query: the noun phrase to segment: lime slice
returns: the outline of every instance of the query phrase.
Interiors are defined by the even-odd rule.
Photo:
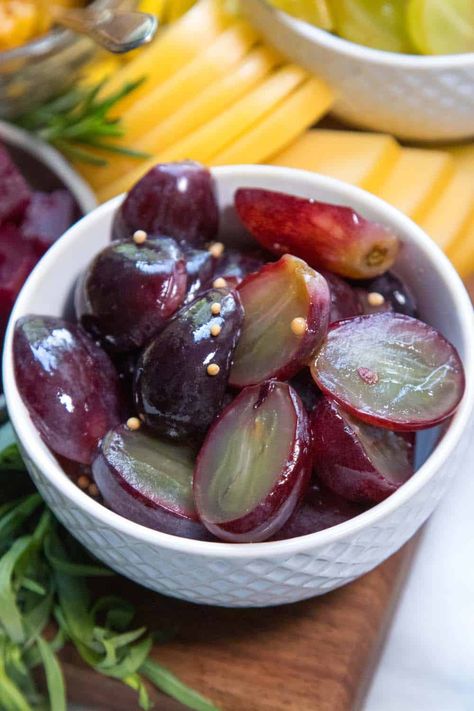
[[[332,11],[335,31],[343,38],[358,44],[386,51],[408,53],[413,50],[405,26],[405,13],[407,0],[331,0],[330,6]]]
[[[326,30],[333,30],[333,23],[327,0],[269,0],[270,4],[276,8],[283,11],[292,16],[305,21],[316,26]]]
[[[470,52],[474,52],[474,0],[409,0],[406,19],[408,32],[415,47],[421,54],[454,54]]]

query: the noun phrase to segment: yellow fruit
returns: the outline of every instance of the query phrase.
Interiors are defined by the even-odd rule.
[[[449,248],[447,254],[462,277],[465,278],[474,273],[474,214],[472,214],[469,222],[465,230]]]
[[[419,224],[438,245],[442,249],[447,251],[465,229],[474,208],[474,179],[460,170],[455,170],[454,174],[435,203],[430,208]]]
[[[256,163],[263,162],[270,158],[296,138],[300,133],[320,119],[330,108],[333,101],[333,93],[324,82],[315,78],[310,78],[290,95],[280,102],[271,113],[216,155],[210,161],[212,165],[219,165],[243,163]]]
[[[329,30],[333,29],[333,21],[328,3],[324,0],[270,0],[270,4],[288,14],[324,29]]]
[[[320,129],[314,129],[303,134],[292,144],[273,159],[271,164],[310,170],[351,183],[372,191],[385,180],[400,153],[400,147],[390,135]]]
[[[23,0],[3,0],[0,4],[0,50],[7,50],[22,45],[33,37],[35,33],[37,24],[38,10],[33,2],[26,2]]]

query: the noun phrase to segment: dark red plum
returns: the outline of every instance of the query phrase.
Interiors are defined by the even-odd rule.
[[[187,277],[187,291],[184,303],[189,303],[195,299],[201,292],[211,287],[213,279],[214,267],[214,259],[212,255],[208,250],[204,250],[191,248],[184,248],[183,251],[185,261]]]
[[[166,533],[183,537],[211,540],[212,536],[199,521],[194,505],[192,483],[195,451],[185,445],[159,439],[142,430],[132,431],[125,425],[120,425],[107,433],[101,443],[99,451],[92,464],[93,477],[106,505],[114,511],[132,521]]]
[[[417,307],[415,299],[410,290],[404,282],[390,271],[380,276],[362,283],[358,284],[364,289],[366,294],[378,294],[383,297],[386,307],[384,310],[390,310],[413,317],[417,317]]]
[[[224,400],[232,357],[240,332],[243,316],[243,312],[238,293],[227,289],[212,289],[205,292],[192,303],[182,308],[143,352],[137,367],[134,390],[136,407],[140,417],[148,426],[161,435],[177,439],[198,438],[203,436],[221,408]]]
[[[297,393],[300,397],[308,413],[312,411],[322,396],[320,389],[316,385],[308,367],[305,367],[289,380],[291,386],[295,389]]]
[[[325,270],[320,271],[328,283],[330,294],[330,309],[329,322],[331,323],[358,315],[363,314],[359,301],[357,291],[348,282],[334,274]]]
[[[213,179],[208,169],[192,160],[156,165],[132,187],[118,211],[114,220],[112,234],[114,239],[123,239],[130,238],[136,230],[143,230],[151,235],[164,234],[174,238],[179,242],[198,247],[215,238],[218,228],[218,210]]]
[[[244,252],[234,249],[226,247],[221,257],[216,260],[214,271],[214,278],[222,277],[228,282],[229,286],[234,287],[238,286],[246,276],[257,271],[269,260],[260,255],[255,252]]]
[[[18,228],[13,223],[0,224],[0,342],[2,341],[12,307],[21,288],[37,260],[35,253],[30,244],[24,241]]]
[[[346,500],[320,484],[313,482],[310,486],[301,505],[293,514],[284,526],[273,536],[272,540],[284,540],[310,534],[327,529],[351,519],[365,511],[366,507]]]
[[[32,193],[25,179],[12,160],[6,148],[0,144],[0,223],[11,220],[17,220],[21,219],[30,201]]]
[[[14,363],[17,387],[34,423],[47,445],[55,452],[69,459],[85,464],[89,464],[99,441],[109,429],[117,424],[121,418],[118,378],[109,358],[81,328],[60,318],[32,315],[23,317],[16,323],[13,344]]]
[[[328,325],[330,296],[326,280],[303,261],[290,255],[285,255],[276,262],[265,265],[257,272],[248,276],[238,288],[245,314],[242,332],[236,350],[230,376],[230,385],[241,388],[247,385],[256,384],[270,378],[286,379],[291,377],[307,364],[325,336]]]
[[[267,540],[284,525],[299,503],[309,484],[311,465],[311,448],[308,416],[298,395],[287,383],[268,381],[262,384],[245,388],[221,414],[209,431],[198,456],[193,482],[195,504],[199,517],[208,530],[222,540],[233,542],[255,542]]]
[[[415,438],[413,433],[405,432],[396,432],[366,424],[347,413],[334,401],[324,397],[312,413],[311,420],[313,443],[313,464],[319,479],[332,491],[349,501],[366,504],[378,503],[390,495],[412,476],[414,469],[414,450]]]
[[[235,195],[235,205],[239,216],[245,226],[264,248],[277,255],[289,253],[303,259],[314,269],[325,269],[342,277],[365,279],[380,275],[392,266],[399,250],[399,241],[396,235],[383,225],[367,220],[349,207],[329,204],[269,190],[252,188],[240,188]]]
[[[42,256],[49,248],[68,228],[74,222],[76,206],[72,195],[66,190],[57,190],[50,193],[36,192],[32,194],[30,202],[25,212],[21,225],[21,231],[24,238],[32,242],[38,256]]]
[[[337,401],[354,416],[370,424],[401,431],[419,430],[434,426],[453,414],[462,397],[465,383],[463,365],[455,348],[437,331],[423,322],[402,314],[386,312],[372,315],[360,316],[332,325],[324,342],[311,367],[313,377],[322,391]]]
[[[187,280],[185,264],[181,251],[173,239],[164,238],[156,241],[147,240],[144,244],[136,244],[132,241],[113,242],[96,256],[77,285],[76,296],[76,312],[78,319],[84,327],[102,342],[108,350],[120,352],[133,350],[143,346],[162,328],[170,316],[179,308],[185,297]]]

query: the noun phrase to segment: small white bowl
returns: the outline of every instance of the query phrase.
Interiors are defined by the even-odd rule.
[[[277,10],[262,0],[241,0],[242,8],[249,19],[280,52],[327,81],[337,94],[333,113],[343,120],[361,127],[394,134],[402,138],[426,141],[447,141],[474,138],[474,53],[437,56],[408,55],[377,50],[350,42]]]
[[[8,410],[32,478],[54,513],[92,553],[120,573],[155,591],[196,602],[226,606],[266,606],[292,602],[327,592],[369,571],[403,545],[429,516],[446,489],[463,455],[461,440],[474,406],[474,328],[471,302],[454,268],[432,241],[413,222],[381,200],[357,188],[314,173],[267,166],[234,166],[213,169],[222,217],[222,234],[238,240],[242,232],[233,209],[233,194],[241,186],[263,187],[351,206],[368,218],[385,223],[399,234],[404,244],[396,270],[412,286],[422,315],[456,345],[464,361],[467,383],[466,393],[442,441],[428,457],[438,433],[431,431],[420,434],[419,459],[424,462],[413,477],[388,499],[352,520],[323,531],[290,540],[252,544],[230,544],[183,539],[148,529],[119,516],[84,494],[67,476],[39,436],[20,397],[15,381],[12,353],[14,321],[28,313],[60,315],[66,310],[75,280],[96,253],[108,243],[113,214],[123,198],[119,197],[105,203],[73,227],[51,248],[32,273],[19,296],[9,324],[4,353],[4,381]]]

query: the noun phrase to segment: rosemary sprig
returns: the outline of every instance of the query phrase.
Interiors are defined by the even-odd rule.
[[[0,708],[4,711],[65,711],[67,707],[66,688],[58,653],[66,643],[72,644],[85,662],[99,673],[119,680],[136,691],[140,708],[151,709],[151,704],[145,680],[194,711],[218,711],[212,703],[185,685],[169,671],[150,658],[153,637],[146,628],[133,626],[134,607],[125,600],[112,596],[94,598],[85,579],[94,576],[115,575],[112,571],[92,561],[86,551],[58,524],[37,493],[24,494],[27,479],[24,471],[14,472],[18,486],[17,492],[6,491],[5,482],[12,479],[11,473],[2,469],[3,460],[18,462],[19,456],[11,428],[6,424],[0,431],[0,591]],[[40,666],[44,669],[48,700],[41,695],[37,687],[35,669]],[[51,627],[56,627],[57,632],[51,640]]]
[[[102,152],[117,153],[139,159],[148,158],[148,154],[130,149],[112,140],[123,137],[126,133],[121,118],[110,116],[111,110],[126,96],[133,92],[144,80],[143,78],[132,82],[128,82],[119,90],[109,95],[106,92],[107,79],[89,87],[74,87],[44,103],[37,106],[15,119],[15,123],[53,145],[71,160],[100,166],[107,165],[107,160],[92,149],[98,149]]]

